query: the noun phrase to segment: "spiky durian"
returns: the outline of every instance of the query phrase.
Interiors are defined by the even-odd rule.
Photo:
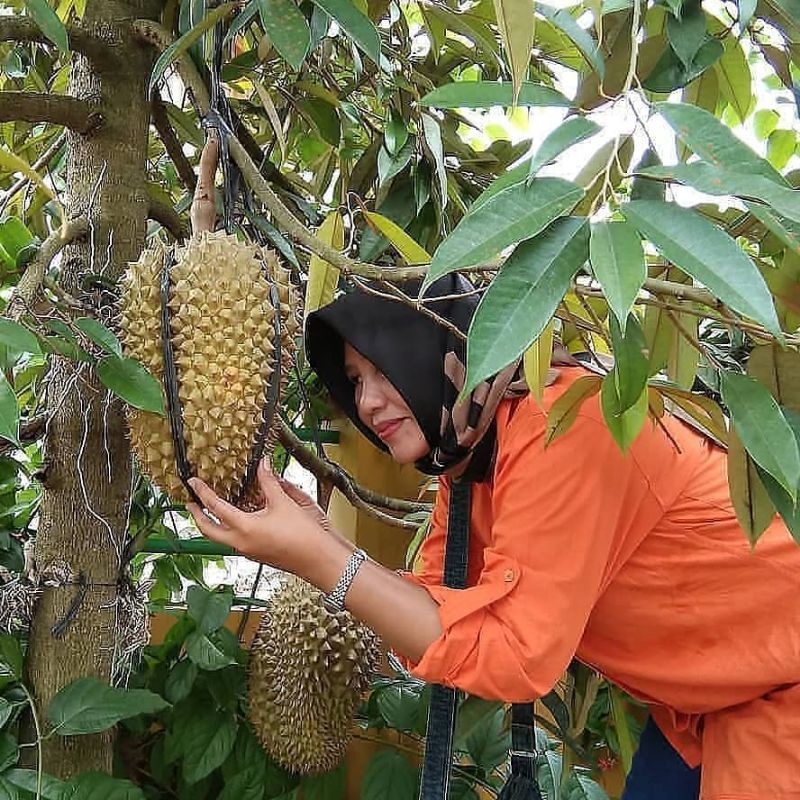
[[[302,773],[322,772],[332,769],[344,756],[350,739],[355,708],[378,664],[379,640],[374,632],[346,611],[331,613],[324,605],[321,592],[296,576],[287,574],[270,600],[251,648],[248,697],[249,719],[266,752],[278,763],[289,770]]]
[[[187,457],[192,470],[224,498],[236,498],[263,416],[267,386],[275,368],[275,312],[270,293],[274,283],[280,298],[282,378],[288,374],[298,326],[293,292],[288,271],[282,267],[275,252],[242,242],[223,232],[204,232],[192,238],[185,247],[176,247],[169,300],[171,338],[177,371]],[[125,353],[141,362],[162,382],[164,371],[161,334],[160,279],[165,256],[165,246],[158,242],[130,266],[124,278],[120,307],[120,326]],[[168,418],[131,408],[128,417],[131,445],[142,470],[174,499],[184,501],[189,498],[177,474],[172,436]]]

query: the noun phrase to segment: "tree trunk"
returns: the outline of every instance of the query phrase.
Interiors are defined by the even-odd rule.
[[[116,601],[131,489],[131,462],[121,405],[111,399],[87,366],[56,359],[48,378],[47,402],[50,421],[46,441],[42,504],[35,554],[37,572],[51,578],[66,567],[66,574],[83,577],[89,585],[74,617],[61,636],[52,634],[53,625],[63,621],[81,590],[74,582],[45,589],[32,626],[27,666],[30,683],[42,718],[53,695],[65,685],[88,674],[109,680],[115,655]],[[128,261],[137,259],[144,240],[148,202],[145,172],[150,106],[146,88],[153,54],[131,37],[130,22],[137,18],[156,18],[160,3],[155,0],[89,0],[83,22],[108,43],[108,56],[98,65],[77,54],[73,61],[70,94],[102,103],[105,122],[99,130],[88,136],[69,134],[67,204],[68,215],[85,214],[91,223],[89,241],[68,247],[63,253],[61,283],[69,292],[91,300],[101,320],[107,322],[114,312],[110,296],[87,288],[86,278],[98,274],[116,281]],[[112,771],[112,738],[110,734],[71,737],[54,736],[44,741],[44,770],[63,779],[88,770]]]

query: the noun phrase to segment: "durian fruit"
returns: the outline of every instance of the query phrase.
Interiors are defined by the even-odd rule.
[[[288,376],[298,328],[296,305],[288,271],[284,269],[273,251],[242,242],[222,231],[197,233],[185,246],[175,247],[169,302],[171,339],[177,371],[187,457],[193,473],[204,480],[223,498],[236,499],[263,416],[268,385],[275,368],[275,312],[270,293],[274,283],[280,298],[282,378]],[[167,248],[158,242],[131,265],[123,279],[120,306],[120,329],[125,353],[143,363],[162,382],[164,369],[161,335],[160,281]],[[169,419],[130,407],[128,417],[131,444],[142,471],[175,500],[185,502],[190,499],[178,476]],[[265,447],[267,453],[273,444],[274,433]],[[240,504],[253,503],[240,497]]]
[[[346,611],[332,613],[325,608],[322,592],[296,576],[287,573],[271,598],[251,647],[248,698],[249,719],[264,749],[278,764],[293,772],[312,773],[330,770],[344,757],[351,736],[354,713],[358,702],[378,664],[379,640],[376,634]]]

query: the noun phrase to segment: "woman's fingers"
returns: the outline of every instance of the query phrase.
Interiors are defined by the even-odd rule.
[[[204,507],[208,510],[223,523],[228,526],[233,527],[241,521],[242,512],[232,505],[221,498],[199,478],[190,478],[189,484],[201,501]]]
[[[284,493],[278,478],[274,474],[271,469],[270,463],[267,458],[263,458],[259,464],[258,471],[259,484],[265,499],[267,511],[280,500]]]
[[[296,503],[301,506],[308,505],[316,505],[309,495],[301,489],[289,481],[281,477],[277,478],[280,486],[286,495]]]
[[[189,503],[186,507],[191,514],[198,528],[205,537],[212,540],[235,548],[236,535],[233,531],[222,526],[216,523],[208,517],[198,505],[194,503]]]

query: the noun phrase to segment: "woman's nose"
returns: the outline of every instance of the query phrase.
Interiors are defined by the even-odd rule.
[[[385,395],[382,391],[379,382],[374,380],[362,379],[360,395],[358,402],[359,408],[363,416],[369,416],[382,407],[385,403]]]

